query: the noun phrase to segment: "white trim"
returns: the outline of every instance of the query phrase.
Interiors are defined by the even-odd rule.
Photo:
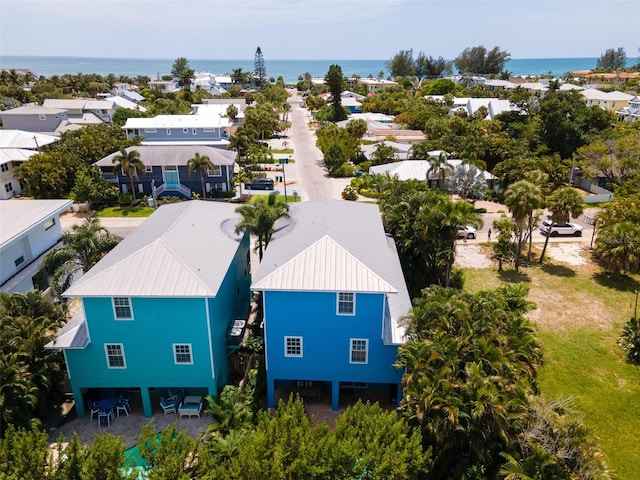
[[[124,347],[122,343],[105,343],[104,345],[105,357],[108,369],[125,369],[127,368],[125,352]],[[108,350],[108,346],[118,346],[120,349],[122,360],[123,366],[111,366],[109,359],[110,358]]]
[[[349,364],[359,364],[361,365],[368,364],[368,352],[369,340],[364,338],[350,338],[349,343]],[[361,352],[364,351],[365,355],[365,361],[353,361],[353,352]],[[364,342],[365,350],[354,350],[354,342]]]
[[[341,316],[355,316],[356,312],[356,296],[355,292],[346,292],[336,292],[336,315]],[[340,295],[349,294],[353,296],[351,301],[352,305],[352,312],[340,312],[340,305],[341,301],[340,299]],[[343,300],[343,304],[348,302]]]
[[[193,365],[193,351],[191,343],[173,343],[172,346],[174,358],[174,365]],[[182,355],[186,355],[186,352],[182,352],[178,353],[177,351],[177,347],[188,347],[188,353],[190,361],[186,362],[182,361],[178,361],[178,354]]]
[[[134,318],[131,297],[111,297],[112,306],[114,318],[115,320],[124,321],[130,321],[134,320]],[[115,298],[122,299],[127,299],[127,305],[126,305],[129,309],[130,317],[118,317],[115,302]],[[124,305],[120,305],[119,307],[124,307]]]
[[[284,336],[284,357],[291,358],[303,358],[303,336]],[[295,349],[299,347],[301,353],[297,354],[293,353],[288,353],[288,347],[291,346],[291,349]],[[299,342],[299,345],[289,345],[287,341],[291,340]]]
[[[204,299],[206,315],[206,319],[208,334],[209,350],[211,367],[212,379],[216,380],[214,358],[213,353],[212,334],[211,329],[210,314],[208,302],[207,298]]]
[[[208,168],[206,169],[208,178],[209,177],[217,177],[222,176],[222,166],[220,165],[213,165],[213,168]],[[216,169],[219,173],[215,173]]]

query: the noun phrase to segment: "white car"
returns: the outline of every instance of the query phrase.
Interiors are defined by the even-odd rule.
[[[544,235],[549,235],[552,237],[556,237],[560,235],[565,235],[578,237],[582,236],[583,227],[575,223],[568,223],[565,225],[553,225],[548,221],[543,221],[540,228],[540,232]]]
[[[473,226],[467,225],[467,226],[463,228],[459,228],[457,232],[457,237],[459,238],[474,239],[477,237],[477,230]]]

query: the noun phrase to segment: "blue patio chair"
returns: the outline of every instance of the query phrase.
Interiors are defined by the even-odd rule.
[[[95,402],[91,400],[87,400],[87,406],[89,410],[91,415],[90,419],[93,420],[93,416],[94,414],[98,414],[100,412],[100,408],[98,402]]]
[[[177,413],[177,397],[173,396],[171,396],[166,398],[161,396],[160,403],[165,415],[168,413]]]

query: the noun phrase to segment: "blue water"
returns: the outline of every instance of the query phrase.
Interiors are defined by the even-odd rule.
[[[122,75],[134,78],[141,75],[156,79],[169,74],[175,59],[94,58],[87,57],[0,56],[0,69],[27,69],[39,76],[49,77],[54,75],[73,74],[77,73],[106,75],[112,73],[118,76]],[[387,78],[386,60],[271,60],[267,58],[265,62],[268,76],[276,78],[281,75],[286,83],[296,82],[300,76],[308,72],[315,77],[324,77],[331,64],[339,64],[346,76],[358,75],[362,77],[372,76],[376,78],[381,70]],[[506,63],[505,68],[513,75],[545,75],[550,73],[558,78],[569,71],[594,69],[598,58],[589,58],[512,59]],[[231,73],[235,68],[241,68],[245,71],[253,71],[254,59],[222,60],[188,59],[190,67],[196,71],[206,71],[219,74]],[[635,64],[635,59],[629,59],[628,66]]]

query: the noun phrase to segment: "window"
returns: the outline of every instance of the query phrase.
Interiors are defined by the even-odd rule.
[[[9,165],[8,163],[4,163],[0,166],[0,170],[3,172],[5,172],[9,170]]]
[[[215,133],[217,129],[215,128],[203,128],[203,132],[208,133]]]
[[[39,114],[39,119],[42,120],[46,120],[46,115],[44,114]]]
[[[303,357],[303,341],[302,337],[289,337],[284,337],[285,347],[285,357]]]
[[[166,134],[167,136],[171,136],[171,131],[172,133],[171,129],[167,128],[169,129],[166,129]]]
[[[129,297],[115,297],[111,300],[113,301],[114,314],[116,319],[131,320],[133,319],[131,306]]]
[[[144,129],[145,133],[156,133],[156,129],[154,128],[146,128]]]
[[[188,133],[188,128],[183,128],[183,132],[184,134]]]
[[[221,176],[222,174],[222,169],[220,165],[214,165],[213,168],[209,169],[207,169],[207,176],[213,177],[214,176]]]
[[[197,133],[197,131],[194,127],[192,130],[192,135],[196,135]]]
[[[52,218],[48,220],[43,224],[44,226],[45,231],[50,229],[51,228],[56,224],[55,219],[56,218]]]
[[[177,364],[193,364],[193,361],[191,351],[191,344],[173,344],[174,356],[174,362]]]
[[[105,350],[108,368],[126,368],[126,363],[124,353],[123,344],[105,344]]]
[[[338,315],[355,315],[355,294],[352,292],[338,292],[338,306],[337,311]]]
[[[351,339],[350,363],[355,363],[364,364],[368,363],[368,339]]]
[[[145,166],[145,173],[147,173],[148,174],[153,172],[153,167],[151,166]]]
[[[11,182],[7,182],[9,183],[5,184],[5,189],[6,193],[12,192],[13,191],[13,187]]]
[[[15,267],[16,266],[17,267],[23,263],[24,261],[24,256],[21,256],[14,260]]]

